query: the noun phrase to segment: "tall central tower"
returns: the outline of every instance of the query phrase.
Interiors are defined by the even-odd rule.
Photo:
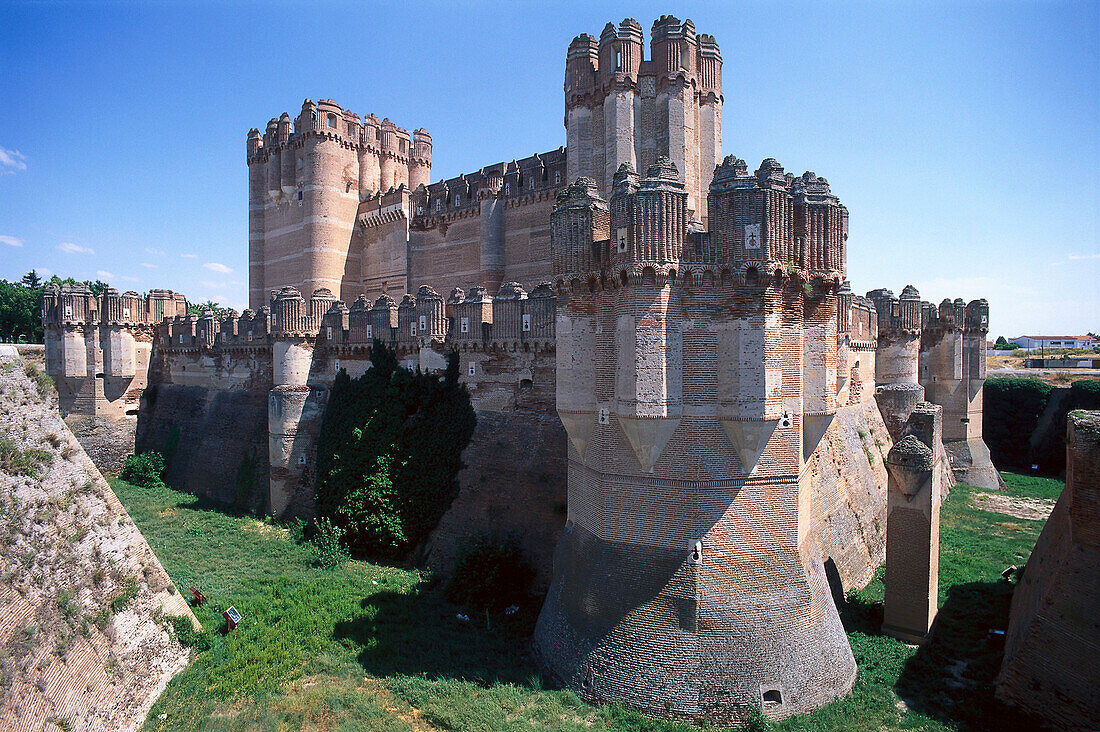
[[[655,715],[737,722],[757,708],[774,719],[815,709],[850,690],[856,666],[828,588],[821,555],[809,530],[812,487],[806,462],[836,412],[839,356],[837,329],[848,213],[812,172],[795,178],[770,159],[751,175],[742,161],[727,157],[710,186],[711,233],[689,225],[689,193],[675,165],[661,156],[640,180],[628,163],[619,167],[608,204],[595,181],[584,177],[562,191],[550,223],[557,292],[557,409],[568,435],[568,518],[555,555],[554,577],[534,635],[537,651],[548,669],[587,700],[624,702]]]
[[[568,147],[567,180],[585,176],[594,180],[603,196],[610,196],[613,178],[620,163],[629,162],[635,169],[646,170],[660,156],[667,156],[680,173],[686,191],[688,215],[707,225],[706,187],[721,156],[722,59],[714,37],[696,34],[693,22],[664,15],[652,25],[650,59],[644,60],[642,27],[635,19],[624,19],[617,28],[609,22],[598,39],[586,34],[575,37],[568,48],[565,81],[565,121]]]

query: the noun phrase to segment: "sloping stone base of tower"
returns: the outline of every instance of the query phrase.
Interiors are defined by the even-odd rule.
[[[981,436],[967,440],[945,441],[944,447],[949,459],[953,475],[956,481],[988,490],[1001,490],[1005,484],[991,460],[989,449]]]
[[[814,710],[849,692],[857,675],[854,659],[833,604],[821,558],[812,539],[802,547],[764,557],[753,551],[694,562],[682,551],[603,540],[578,525],[566,528],[555,555],[555,578],[536,627],[534,642],[540,661],[558,680],[592,703],[612,701],[628,704],[651,716],[691,719],[702,717],[722,725],[745,721],[755,709],[774,719]],[[708,560],[721,566],[707,568]]]
[[[818,542],[823,558],[835,568],[844,592],[865,586],[885,560],[886,524],[886,484],[885,457],[892,444],[883,419],[874,401],[838,409],[834,421],[808,460],[805,479],[812,488],[812,533]]]

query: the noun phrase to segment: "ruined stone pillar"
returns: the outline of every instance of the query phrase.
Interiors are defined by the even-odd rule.
[[[936,446],[941,443],[942,407],[922,401],[915,406],[905,426],[905,434],[888,453],[887,562],[885,581],[885,614],[882,629],[886,634],[910,643],[922,643],[929,638],[938,607],[938,571],[939,519],[942,485],[941,473],[935,470]]]

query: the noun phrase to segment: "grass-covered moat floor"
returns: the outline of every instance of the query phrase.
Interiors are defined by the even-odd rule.
[[[193,585],[204,592],[209,601],[194,611],[209,633],[209,648],[193,654],[191,665],[171,682],[148,716],[146,729],[263,730],[299,729],[430,730],[689,730],[691,725],[650,720],[617,706],[592,707],[567,691],[549,688],[526,651],[539,599],[511,615],[461,619],[426,573],[350,560],[333,570],[316,567],[313,545],[296,541],[290,529],[225,512],[194,496],[169,489],[147,490],[113,479],[112,487],[183,594]],[[1012,585],[1001,581],[1000,572],[1010,564],[1023,566],[1044,522],[976,508],[978,489],[958,485],[942,505],[940,561],[940,617],[935,641],[918,650],[880,634],[882,575],[863,590],[851,594],[841,612],[860,671],[852,695],[812,714],[763,727],[786,730],[1006,729],[1024,721],[993,703],[992,682],[1000,662],[1000,651],[987,643],[988,628],[1005,628]],[[1007,496],[1053,503],[1063,484],[1055,480],[1007,474]],[[236,634],[226,634],[221,611],[232,604],[244,617]]]

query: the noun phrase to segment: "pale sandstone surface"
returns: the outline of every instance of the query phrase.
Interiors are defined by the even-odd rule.
[[[49,454],[49,463],[41,467],[38,477],[15,475],[8,467],[0,473],[0,674],[0,729],[41,730],[50,722],[66,722],[72,730],[126,730],[138,728],[166,684],[187,662],[188,652],[175,641],[160,618],[169,615],[187,616],[197,627],[197,621],[111,489],[58,415],[56,394],[43,399],[18,358],[0,356],[0,435],[21,449],[43,449]],[[118,612],[110,612],[110,600],[133,594]]]

